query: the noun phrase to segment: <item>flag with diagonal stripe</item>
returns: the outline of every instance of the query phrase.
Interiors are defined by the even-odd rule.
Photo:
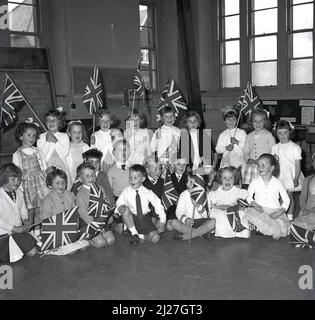
[[[167,170],[164,182],[164,188],[162,196],[162,203],[166,210],[178,201],[179,196],[173,185],[173,184],[169,170]]]
[[[74,242],[78,240],[79,234],[78,235],[79,227],[79,223],[78,206],[77,206],[68,210],[64,211],[42,221],[41,242],[42,242],[41,251],[51,250],[61,246],[69,244]]]
[[[290,226],[290,236],[289,238],[290,244],[298,248],[312,248],[315,242],[314,240],[315,234],[315,229],[311,230],[308,230],[292,223]]]
[[[1,128],[3,126],[7,127],[15,123],[16,119],[16,113],[22,109],[27,103],[26,100],[14,83],[6,73],[5,76],[5,83],[1,107],[0,124]]]
[[[196,174],[194,178],[194,185],[192,189],[191,191],[190,189],[190,195],[193,200],[198,204],[201,209],[197,210],[201,213],[205,211],[206,210],[207,200],[207,193],[205,189],[205,185],[203,177],[199,174]]]
[[[178,116],[181,110],[187,110],[187,105],[174,80],[171,79],[166,85],[165,88],[162,93],[160,99],[157,109],[158,112],[167,106],[171,107],[173,108],[176,115]]]
[[[103,91],[100,77],[100,73],[98,67],[94,66],[93,74],[88,83],[86,86],[85,91],[82,98],[83,102],[91,115],[98,111],[98,109],[103,107],[105,102],[104,91]]]
[[[256,110],[261,109],[259,110],[264,110],[261,103],[250,82],[248,82],[245,91],[244,89],[244,93],[240,98],[240,99],[238,103],[238,106],[240,106],[240,111],[244,113],[247,117],[252,111]]]
[[[93,221],[88,224],[84,225],[80,230],[81,235],[79,240],[86,239],[90,239],[94,237],[105,227],[113,213],[115,208],[110,208],[110,204],[96,183],[93,183],[90,188],[90,192],[88,208],[88,214],[93,217]]]
[[[133,81],[134,85],[134,87],[137,93],[141,96],[145,91],[145,85],[143,77],[141,71],[141,60],[139,60],[137,70]]]

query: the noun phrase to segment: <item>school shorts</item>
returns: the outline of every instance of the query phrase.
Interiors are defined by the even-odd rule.
[[[196,229],[198,228],[203,224],[208,221],[210,221],[210,218],[202,218],[198,219],[195,219],[194,221],[193,228]]]
[[[152,217],[148,214],[146,215],[144,215],[143,219],[140,220],[136,215],[133,215],[133,218],[135,226],[135,227],[140,235],[141,234],[148,235],[150,232],[157,231],[157,229],[153,222],[152,221]]]

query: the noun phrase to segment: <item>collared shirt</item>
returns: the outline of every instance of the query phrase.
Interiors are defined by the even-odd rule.
[[[160,199],[155,195],[153,191],[146,188],[142,185],[139,189],[133,189],[130,185],[123,190],[123,191],[116,202],[117,209],[114,211],[118,213],[118,207],[122,205],[126,205],[135,216],[137,214],[136,199],[137,190],[140,196],[142,210],[144,215],[147,215],[150,211],[149,204],[150,202],[153,206],[162,223],[166,223],[166,215]]]

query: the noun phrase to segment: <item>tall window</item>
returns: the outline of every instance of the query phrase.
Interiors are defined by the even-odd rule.
[[[156,45],[155,22],[155,13],[154,6],[147,4],[139,4],[140,26],[140,36],[141,58],[142,60],[141,65],[142,69],[142,73],[146,86],[153,90],[157,90],[156,59]]]
[[[277,85],[277,43],[278,21],[278,15],[277,0],[252,0],[251,5],[249,18],[250,28],[249,40],[250,56],[251,72],[252,84],[256,86],[262,86]]]
[[[38,4],[37,0],[17,0],[13,1],[8,1],[8,17],[11,47],[39,47],[40,45],[39,36],[40,38],[39,29],[39,15]]]
[[[220,7],[219,24],[220,57],[220,77],[221,87],[227,88],[240,87],[240,13],[239,0],[223,0]]]
[[[289,28],[289,55],[290,77],[290,85],[301,84],[313,84],[313,69],[314,47],[313,41],[314,33],[314,1],[304,0],[290,0],[289,11],[289,19],[290,23]]]

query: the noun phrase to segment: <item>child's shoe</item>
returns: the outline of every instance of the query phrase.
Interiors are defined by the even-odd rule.
[[[132,245],[139,244],[140,240],[138,235],[136,234],[134,235],[132,235],[130,239],[130,244]]]

